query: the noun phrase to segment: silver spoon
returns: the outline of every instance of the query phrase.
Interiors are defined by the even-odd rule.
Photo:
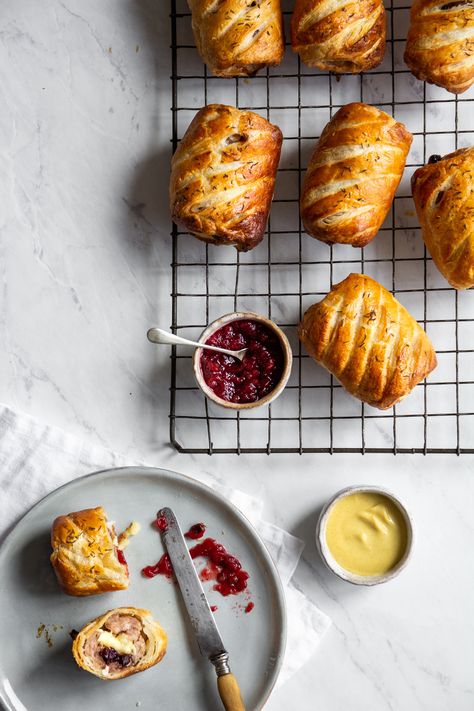
[[[226,354],[234,357],[242,361],[248,348],[246,348],[236,351],[226,349],[192,341],[156,327],[148,329],[147,337],[150,342],[158,344],[163,344],[178,345],[176,344],[186,345],[203,348]]]

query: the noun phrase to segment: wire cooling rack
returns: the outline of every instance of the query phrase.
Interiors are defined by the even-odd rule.
[[[369,74],[336,76],[305,67],[288,46],[283,63],[249,79],[225,79],[209,76],[195,48],[186,0],[171,0],[173,150],[199,107],[209,103],[224,103],[258,112],[283,129],[284,143],[266,239],[251,252],[238,255],[234,249],[207,245],[173,227],[172,278],[172,331],[191,338],[198,337],[209,322],[233,310],[252,310],[269,316],[285,330],[294,351],[293,375],[283,393],[272,405],[241,413],[225,410],[206,400],[194,381],[190,351],[176,346],[172,354],[170,426],[171,442],[179,451],[189,453],[306,453],[313,452],[473,453],[474,415],[474,292],[452,290],[433,265],[422,241],[411,196],[410,179],[415,169],[426,162],[431,154],[442,154],[474,143],[473,114],[474,89],[457,97],[443,90],[417,81],[402,62],[410,10],[406,2],[391,0],[387,5],[387,49],[383,64]],[[437,350],[438,368],[399,405],[382,413],[347,395],[334,378],[305,354],[297,338],[296,326],[305,310],[351,272],[367,273],[392,291],[425,328]],[[341,245],[327,246],[305,234],[299,219],[298,199],[301,179],[318,136],[335,111],[353,100],[376,105],[407,125],[414,137],[405,172],[391,211],[376,239],[363,250]],[[283,2],[287,39],[292,2]]]

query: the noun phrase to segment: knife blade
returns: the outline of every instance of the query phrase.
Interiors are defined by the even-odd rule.
[[[228,662],[229,656],[222,639],[185,541],[183,534],[175,515],[170,508],[166,507],[158,512],[157,517],[165,519],[166,525],[162,530],[162,538],[171,562],[189,618],[195,634],[201,654],[209,659],[215,668],[218,679],[218,688],[221,699],[227,711],[245,711],[237,681],[231,672]]]

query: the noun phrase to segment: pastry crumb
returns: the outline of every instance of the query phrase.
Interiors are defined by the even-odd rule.
[[[48,625],[41,623],[38,627],[36,631],[36,639],[44,638],[44,639],[50,649],[53,646],[54,642],[52,637],[51,632],[55,632],[62,628],[62,625],[55,625],[57,624]]]

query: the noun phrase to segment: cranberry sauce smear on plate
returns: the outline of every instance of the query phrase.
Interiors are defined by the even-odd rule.
[[[229,554],[224,546],[213,538],[207,538],[188,549],[192,559],[200,557],[207,559],[207,565],[201,572],[200,576],[202,581],[215,580],[214,590],[225,596],[238,594],[246,589],[249,575],[242,567],[241,563],[236,557]],[[158,562],[154,565],[147,566],[141,570],[145,577],[152,578],[158,575],[162,575],[170,580],[173,576],[173,568],[168,554],[164,553]],[[185,534],[187,538],[195,539],[202,538],[206,529],[204,523],[197,523],[190,527],[189,531]]]
[[[276,333],[263,323],[248,319],[233,320],[218,329],[207,339],[206,344],[233,350],[248,349],[242,361],[232,356],[210,351],[203,350],[200,361],[202,373],[206,383],[216,396],[225,401],[237,403],[250,403],[261,399],[275,388],[281,379],[284,368],[284,356],[282,347]]]
[[[190,528],[184,535],[186,538],[194,540],[200,539],[205,535],[206,527],[204,523],[200,522],[193,525]]]

